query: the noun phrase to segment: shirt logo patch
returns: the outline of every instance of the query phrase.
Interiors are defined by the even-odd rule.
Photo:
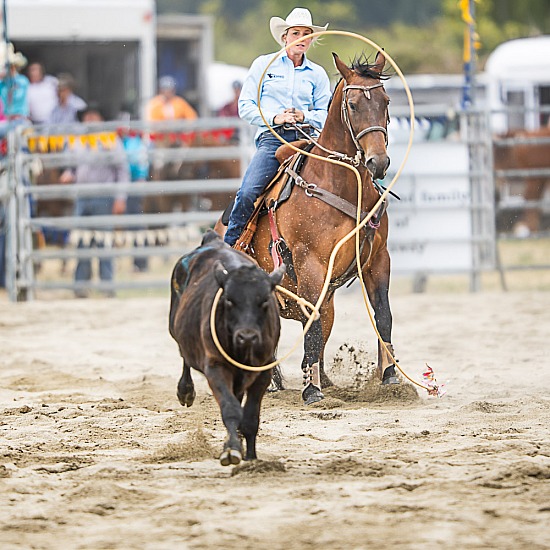
[[[267,73],[267,75],[270,79],[279,78],[284,78],[284,75],[280,75],[272,73]]]

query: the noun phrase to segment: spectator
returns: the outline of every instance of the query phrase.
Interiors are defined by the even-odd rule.
[[[224,105],[218,112],[218,116],[223,117],[239,117],[238,106],[238,102],[240,94],[242,87],[242,82],[237,80],[232,83],[232,88],[234,96],[232,100]]]
[[[120,133],[123,145],[127,155],[130,173],[131,182],[146,182],[149,176],[149,165],[148,146],[141,132],[134,131],[126,127],[121,129]],[[139,195],[129,195],[127,199],[126,214],[143,214],[143,197]],[[135,272],[146,272],[148,269],[148,260],[145,255],[144,257],[134,257],[133,263]],[[148,244],[146,236],[141,244],[147,246]],[[134,246],[138,246],[137,238],[134,242]],[[135,227],[136,231],[143,228]]]
[[[159,79],[158,87],[159,89],[159,94],[151,99],[147,106],[147,119],[150,121],[162,121],[180,119],[194,119],[198,118],[197,112],[193,108],[186,100],[181,97],[176,95],[176,82],[174,78],[170,76],[164,76]]]
[[[58,76],[57,92],[58,100],[56,105],[49,116],[48,123],[53,124],[69,124],[78,121],[78,112],[86,109],[86,102],[81,98],[74,94],[75,84],[74,78],[69,73],[63,73]]]
[[[22,124],[28,123],[29,108],[28,101],[28,94],[29,82],[28,78],[19,72],[28,64],[26,58],[19,52],[15,52],[13,44],[9,43],[7,47],[4,45],[3,50],[0,54],[0,98],[2,102],[5,116],[8,122],[8,127],[13,127]]]
[[[61,174],[60,182],[84,184],[89,183],[100,183],[129,182],[130,178],[128,165],[122,158],[118,161],[113,160],[109,165],[90,155],[91,148],[87,147],[85,151],[87,155],[77,168],[66,170]],[[120,193],[115,196],[111,195],[77,198],[75,208],[75,216],[92,216],[116,214],[123,214],[126,209],[126,194]],[[79,259],[75,272],[75,283],[81,284],[91,280],[92,272],[91,259]],[[83,124],[99,123],[105,120],[99,107],[91,105],[79,112],[79,118]],[[99,271],[100,279],[105,282],[111,282],[114,277],[114,263],[112,258],[99,258]],[[103,248],[105,243],[93,236],[89,244],[80,239],[77,248],[84,248],[85,246]],[[88,296],[86,288],[76,288],[75,295],[83,298]],[[123,153],[122,143],[116,142],[116,149]],[[110,297],[115,295],[114,291],[108,290],[105,294]],[[102,146],[98,142],[97,149]]]
[[[34,62],[28,65],[27,73],[30,83],[28,93],[29,113],[30,119],[33,124],[44,124],[48,121],[53,110],[58,103],[58,97],[57,93],[58,87],[58,79],[45,73],[45,68],[43,64],[39,62]]]

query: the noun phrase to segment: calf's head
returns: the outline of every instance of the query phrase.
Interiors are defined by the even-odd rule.
[[[254,366],[259,366],[273,355],[279,338],[280,326],[276,300],[273,292],[275,288],[281,281],[285,271],[284,265],[269,274],[254,265],[244,265],[232,270],[227,270],[221,262],[217,262],[214,271],[216,280],[223,291],[219,304],[216,318],[220,320],[229,345],[231,349],[227,350],[235,360]]]

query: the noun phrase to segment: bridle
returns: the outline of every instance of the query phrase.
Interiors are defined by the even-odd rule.
[[[359,142],[360,138],[369,133],[377,131],[383,133],[386,146],[388,145],[388,137],[387,128],[380,126],[371,126],[364,129],[357,133],[355,133],[350,120],[347,93],[350,90],[354,89],[361,90],[364,94],[367,100],[371,100],[371,90],[379,87],[383,87],[383,83],[380,82],[371,86],[351,85],[347,85],[343,87],[342,94],[341,113],[342,119],[347,128],[356,147],[357,151],[356,159],[363,159],[363,165],[366,165],[366,157],[365,152]]]
[[[343,121],[353,141],[356,148],[356,155],[351,157],[341,152],[330,150],[319,144],[317,140],[307,133],[297,124],[289,124],[288,126],[293,128],[303,135],[305,139],[311,142],[324,151],[329,154],[329,158],[334,158],[351,164],[357,167],[362,163],[365,168],[367,160],[365,152],[358,140],[368,133],[378,131],[384,134],[386,147],[388,144],[388,137],[387,128],[380,126],[372,126],[364,129],[356,134],[353,129],[349,115],[348,106],[347,91],[353,89],[359,89],[363,92],[367,100],[371,99],[370,90],[380,87],[384,87],[382,83],[378,83],[371,86],[351,85],[344,86],[342,92],[341,115]],[[320,132],[316,127],[315,131]]]

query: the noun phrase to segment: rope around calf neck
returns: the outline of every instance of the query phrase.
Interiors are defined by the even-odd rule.
[[[302,340],[298,338],[290,351],[281,358],[274,361],[266,365],[260,366],[254,366],[242,364],[229,356],[219,341],[215,325],[215,316],[220,298],[223,293],[223,288],[219,288],[216,294],[212,305],[210,317],[210,327],[213,340],[218,350],[225,359],[236,367],[249,371],[258,372],[268,370],[278,365],[292,355]],[[319,318],[319,314],[314,305],[302,298],[281,286],[277,285],[277,290],[290,296],[295,299],[298,304],[301,308],[306,317],[315,319]],[[308,312],[306,308],[312,309],[312,313]],[[302,336],[306,334],[304,332]]]

